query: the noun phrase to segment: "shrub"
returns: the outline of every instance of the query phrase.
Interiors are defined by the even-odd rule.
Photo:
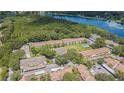
[[[112,76],[104,73],[100,73],[100,74],[95,75],[96,80],[101,81],[112,81],[116,79]]]

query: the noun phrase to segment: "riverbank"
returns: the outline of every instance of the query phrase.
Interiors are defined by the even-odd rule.
[[[66,16],[75,17],[79,17],[89,19],[93,19],[98,20],[107,21],[114,22],[118,24],[123,25],[119,20],[115,20],[102,18],[94,17],[89,17],[80,15],[76,15],[64,14],[53,14],[54,16],[58,15],[56,16]]]
[[[105,21],[107,21],[107,19],[102,18],[90,17],[83,16],[79,16],[79,17],[89,19],[95,19]]]
[[[101,18],[92,17],[88,17],[80,15],[76,15],[64,14],[53,14],[53,16],[57,16],[55,15],[60,16],[69,16],[76,17],[74,16],[79,17],[89,19],[96,19],[100,20],[107,21],[107,19]]]
[[[78,14],[78,16],[71,15],[67,15],[63,14],[65,15],[55,15],[51,16],[54,17],[56,19],[62,19],[73,22],[81,24],[90,25],[95,26],[99,28],[103,29],[114,34],[124,38],[124,29],[120,29],[120,24],[118,28],[117,26],[115,27],[111,26],[107,23],[112,21],[108,20],[104,20],[93,18],[91,18],[87,17],[87,18],[82,16],[81,18]]]

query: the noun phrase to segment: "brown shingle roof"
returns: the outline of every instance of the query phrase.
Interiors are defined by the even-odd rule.
[[[63,42],[66,43],[75,42],[79,42],[84,40],[84,38],[66,38],[68,39],[63,39]]]
[[[85,57],[96,55],[100,54],[109,53],[110,53],[110,49],[105,47],[102,48],[94,49],[93,49],[80,52],[81,55]]]
[[[38,57],[32,58],[20,60],[20,68],[24,70],[25,71],[32,70],[44,67],[45,65],[45,59],[46,61],[45,56],[42,56]]]
[[[80,72],[81,76],[83,79],[83,80],[88,81],[95,81],[95,79],[88,70],[86,66],[82,65],[80,65],[77,67],[79,72]]]
[[[52,40],[48,41],[38,42],[31,43],[32,46],[38,46],[51,45],[60,44],[74,42],[79,42],[84,40],[84,38],[66,38],[68,39],[56,40]]]
[[[110,58],[105,58],[107,59],[104,59],[107,64],[109,65],[109,64],[113,66],[113,68],[115,68],[116,69],[124,72],[124,65],[120,63],[120,61]]]
[[[32,46],[38,46],[51,45],[58,44],[62,44],[62,40],[51,40],[49,41],[37,42],[31,43]]]

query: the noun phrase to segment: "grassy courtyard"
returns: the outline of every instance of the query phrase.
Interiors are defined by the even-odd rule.
[[[65,45],[65,48],[70,49],[75,49],[80,52],[81,51],[92,49],[91,47],[85,48],[84,49],[83,44],[73,44],[69,45]]]
[[[42,51],[48,49],[46,50],[50,50],[56,47],[49,47],[51,46],[47,47],[49,46],[39,47],[32,47],[30,46],[31,49],[30,49],[32,53],[32,57],[39,56],[42,54]],[[92,49],[91,47],[82,47],[87,44],[82,43],[84,44],[75,44],[65,45],[63,46],[67,49],[74,49],[78,51],[79,52]],[[63,47],[62,45],[61,47]]]

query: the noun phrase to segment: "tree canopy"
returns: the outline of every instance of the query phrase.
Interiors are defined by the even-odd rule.
[[[112,52],[113,53],[120,56],[124,57],[124,45],[122,46],[117,46],[113,47]]]
[[[104,63],[104,59],[102,58],[97,60],[99,61],[97,63],[101,65],[102,64]]]
[[[6,79],[8,75],[8,69],[5,67],[1,67],[0,70],[0,81],[2,81],[6,80]]]
[[[64,74],[63,79],[65,81],[78,81],[82,78],[80,78],[80,74],[77,69],[73,69],[72,72],[73,73],[68,72]]]
[[[12,74],[11,79],[13,81],[17,81],[21,79],[20,71],[16,71]]]
[[[94,48],[99,48],[107,46],[106,45],[105,40],[102,38],[97,38],[95,42],[94,41],[95,44],[90,45]]]
[[[123,81],[124,81],[124,72],[123,72],[119,70],[115,71],[117,72],[116,76],[117,75],[118,80]]]
[[[56,58],[56,64],[61,65],[67,64],[68,63],[68,59],[67,59],[66,55],[58,55]]]
[[[100,74],[95,75],[96,80],[101,81],[112,81],[116,79],[112,76],[104,73],[100,73]]]
[[[50,74],[44,74],[40,76],[40,81],[51,81],[51,79]]]

